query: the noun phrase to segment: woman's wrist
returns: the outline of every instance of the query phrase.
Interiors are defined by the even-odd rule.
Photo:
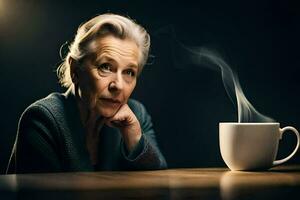
[[[141,138],[142,134],[141,129],[139,124],[135,126],[137,127],[131,127],[126,130],[121,131],[123,139],[128,151],[130,152],[139,142]]]

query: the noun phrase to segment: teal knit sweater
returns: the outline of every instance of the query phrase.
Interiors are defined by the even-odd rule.
[[[96,167],[92,165],[85,143],[85,132],[81,123],[78,109],[76,103],[75,96],[71,93],[59,94],[61,93],[53,93],[46,97],[37,101],[28,107],[23,113],[19,122],[17,135],[11,159],[8,168],[8,173],[25,173],[48,172],[90,171],[105,170],[136,170],[159,169],[167,168],[166,162],[157,145],[150,115],[146,111],[143,105],[137,101],[129,99],[128,104],[139,120],[143,133],[141,139],[134,149],[130,152],[127,151],[118,129],[105,126],[101,129],[98,150],[98,163]]]

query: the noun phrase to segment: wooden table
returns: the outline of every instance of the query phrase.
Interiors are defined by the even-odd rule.
[[[300,200],[300,165],[295,165],[291,166],[282,166],[263,172],[234,172],[230,171],[226,168],[204,168],[174,169],[154,171],[114,172],[88,172],[66,173],[38,174],[0,175],[0,199],[39,199],[43,200],[52,199],[149,199],[234,199],[289,199],[298,196]]]

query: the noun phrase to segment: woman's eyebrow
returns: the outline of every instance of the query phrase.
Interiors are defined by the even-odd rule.
[[[138,69],[138,67],[135,63],[131,63],[126,66],[129,68],[131,68]]]
[[[96,58],[96,62],[102,62],[100,61],[107,62],[112,62],[117,63],[117,61],[111,57],[106,55],[101,55]]]
[[[114,58],[108,55],[103,55],[103,54],[99,56],[98,56],[95,61],[98,63],[101,62],[111,62],[115,64],[119,64]],[[131,62],[127,65],[126,66],[126,67],[136,69],[138,69],[138,67],[137,63],[133,62]]]

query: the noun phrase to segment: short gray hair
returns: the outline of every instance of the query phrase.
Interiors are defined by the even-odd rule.
[[[139,74],[142,70],[144,65],[146,64],[149,52],[150,44],[150,37],[146,30],[141,26],[131,19],[120,15],[108,13],[96,16],[78,27],[77,33],[73,42],[68,46],[69,52],[63,60],[62,64],[57,68],[57,74],[60,84],[64,87],[68,87],[72,86],[72,81],[70,71],[70,62],[69,64],[70,57],[80,63],[84,58],[94,53],[91,47],[91,43],[100,37],[111,35],[121,39],[130,39],[136,43],[140,51],[139,56]]]

